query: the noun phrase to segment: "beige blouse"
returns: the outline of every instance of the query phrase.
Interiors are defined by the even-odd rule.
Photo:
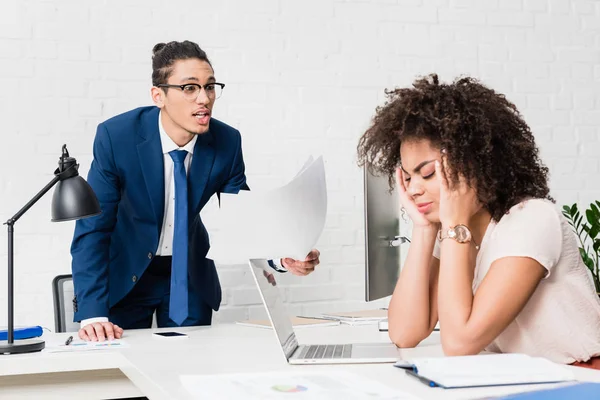
[[[571,226],[553,203],[542,199],[530,199],[514,206],[498,223],[490,222],[483,239],[477,257],[473,285],[474,294],[494,261],[506,257],[528,257],[538,261],[549,273],[540,283],[526,305],[516,318],[485,350],[492,352],[519,353],[545,357],[555,362],[568,364],[577,361],[586,361],[595,356],[600,356],[600,300],[597,294],[589,271],[581,259],[578,248],[578,241]],[[436,242],[433,256],[440,257],[440,248]]]

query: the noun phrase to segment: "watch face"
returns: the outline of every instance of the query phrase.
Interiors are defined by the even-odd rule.
[[[463,243],[467,242],[471,240],[471,235],[470,231],[466,226],[462,225],[458,225],[454,227],[454,229],[456,236],[456,240],[461,243]]]

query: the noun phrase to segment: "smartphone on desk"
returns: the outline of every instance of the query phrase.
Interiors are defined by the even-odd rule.
[[[183,333],[172,331],[167,331],[163,332],[155,332],[152,334],[160,338],[177,339],[189,338],[187,337],[189,336]]]

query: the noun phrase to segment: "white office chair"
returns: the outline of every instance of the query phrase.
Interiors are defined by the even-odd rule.
[[[74,292],[72,277],[72,275],[59,275],[54,278],[52,282],[52,286],[54,306],[55,326],[55,332],[77,332],[79,329],[79,323],[73,322],[74,314],[73,304]]]

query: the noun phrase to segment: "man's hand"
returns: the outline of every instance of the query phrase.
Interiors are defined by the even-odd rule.
[[[295,275],[301,276],[305,276],[313,272],[316,266],[320,263],[319,259],[320,253],[317,249],[312,249],[304,261],[296,260],[289,258],[285,258],[281,260],[282,266],[286,268],[290,272]]]
[[[99,322],[95,323],[89,324],[79,330],[79,338],[85,341],[100,341],[118,339],[122,337],[123,333],[123,329],[116,325],[110,322]]]

